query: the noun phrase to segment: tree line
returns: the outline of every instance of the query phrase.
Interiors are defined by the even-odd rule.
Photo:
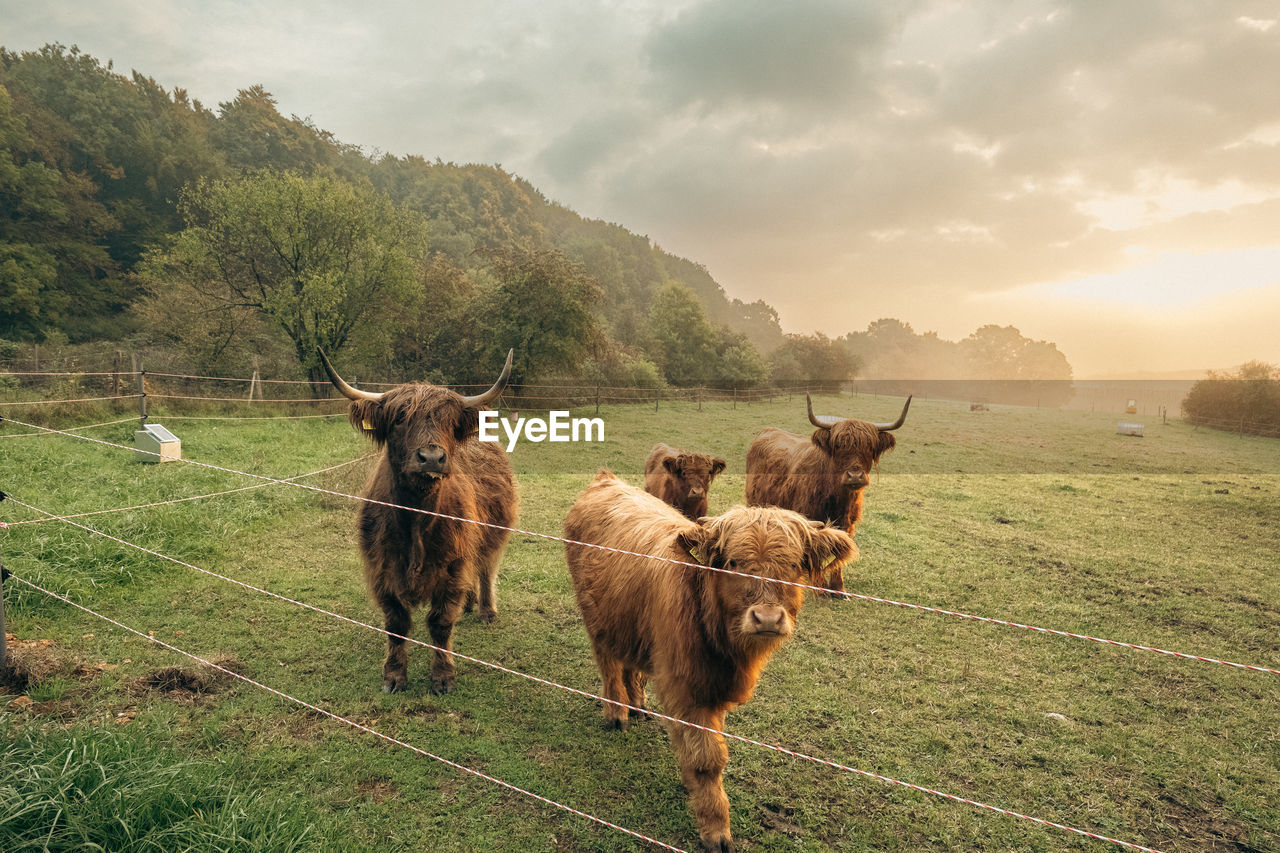
[[[254,85],[213,109],[138,72],[122,75],[74,47],[51,44],[33,52],[0,51],[0,248],[0,339],[52,345],[103,340],[175,354],[189,370],[245,372],[251,363],[323,382],[315,352],[321,346],[346,370],[465,384],[491,376],[510,346],[518,350],[516,383],[571,375],[588,382],[645,387],[707,385],[734,388],[793,382],[840,383],[860,374],[939,376],[939,370],[993,378],[1070,379],[1070,366],[1053,344],[1026,340],[1013,327],[983,327],[963,342],[948,342],[885,318],[842,338],[784,333],[773,306],[729,298],[707,270],[616,224],[586,219],[496,166],[445,163],[416,156],[367,155],[302,118],[281,116],[270,93]]]

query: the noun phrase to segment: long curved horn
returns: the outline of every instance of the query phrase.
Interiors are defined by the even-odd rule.
[[[462,399],[465,407],[477,407],[484,406],[497,399],[506,386],[512,367],[514,349],[510,349],[508,353],[504,367],[496,382],[486,391],[478,395],[466,396]]]
[[[841,419],[833,416],[815,416],[812,405],[810,394],[806,392],[806,400],[808,408],[808,416],[811,423],[815,426],[824,429],[830,429],[836,425]]]
[[[902,411],[898,419],[892,423],[880,423],[872,424],[882,431],[890,431],[895,430],[902,426],[905,420],[913,395],[909,395]]]
[[[381,393],[375,393],[363,391],[352,387],[339,376],[329,361],[323,349],[318,347],[317,349],[323,366],[327,373],[333,385],[347,398],[353,400],[365,400],[376,401],[381,399],[385,394]]]

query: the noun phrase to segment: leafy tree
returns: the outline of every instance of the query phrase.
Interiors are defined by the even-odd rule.
[[[715,367],[715,381],[734,389],[741,389],[755,386],[766,380],[769,375],[768,367],[758,351],[746,334],[734,331],[727,326],[721,326],[718,331],[717,354],[718,358]]]
[[[332,358],[355,341],[379,353],[423,298],[417,271],[426,251],[426,230],[421,218],[396,207],[385,197],[329,176],[304,177],[295,173],[260,172],[244,178],[199,182],[182,195],[181,212],[187,225],[164,250],[149,256],[141,271],[153,298],[179,308],[189,304],[200,309],[233,312],[251,308],[270,320],[290,340],[300,365],[319,390],[328,384],[315,352],[321,346]]]
[[[1254,360],[1242,365],[1235,373],[1211,371],[1208,377],[1195,383],[1182,403],[1183,415],[1192,423],[1257,434],[1280,435],[1280,366]]]
[[[660,354],[659,358],[667,380],[673,384],[686,386],[704,383],[711,378],[716,359],[716,334],[708,319],[701,303],[688,288],[672,280],[662,287],[653,300],[649,314],[649,331]]]
[[[546,250],[493,249],[482,253],[489,263],[494,282],[473,303],[470,327],[477,330],[477,354],[470,378],[481,382],[499,369],[509,348],[516,350],[510,382],[519,386],[533,379],[575,371],[602,339],[595,312],[602,294],[597,281],[559,252]]]
[[[840,342],[832,340],[821,333],[811,335],[790,334],[786,336],[784,342],[771,356],[775,381],[785,382],[804,381],[830,386],[837,386],[855,376],[859,363]]]

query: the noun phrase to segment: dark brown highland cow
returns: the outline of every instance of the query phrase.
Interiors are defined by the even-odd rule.
[[[689,453],[661,443],[655,445],[647,459],[645,469],[645,490],[679,510],[688,518],[695,520],[707,514],[709,489],[714,478],[726,468],[725,460],[702,453]]]
[[[382,393],[361,392],[341,379],[321,352],[323,364],[333,384],[350,400],[350,423],[386,451],[365,486],[365,498],[491,524],[510,526],[517,516],[518,501],[512,468],[500,444],[476,440],[480,410],[499,397],[511,371],[512,353],[495,385],[480,395],[464,397],[446,388],[411,382]],[[428,627],[432,644],[450,650],[453,623],[478,600],[480,620],[491,623],[496,617],[497,566],[510,531],[371,503],[364,503],[360,511],[358,529],[368,587],[384,613],[385,629],[405,637],[411,629],[411,610],[429,604]],[[408,679],[405,640],[390,636],[382,686],[384,693],[403,690]],[[451,691],[456,683],[452,657],[437,650],[432,668],[431,691],[437,695]]]
[[[811,399],[806,395],[809,419],[817,429],[808,437],[771,427],[760,432],[749,447],[746,465],[746,498],[748,504],[777,506],[793,510],[811,519],[831,523],[853,536],[863,508],[863,492],[881,455],[895,446],[896,440],[891,431],[903,426],[911,400],[908,396],[899,419],[892,423],[872,423],[859,420],[814,415]],[[841,567],[836,565],[814,576],[811,582],[837,593],[844,590]]]
[[[728,710],[749,700],[768,658],[793,631],[805,595],[799,587],[571,544],[566,545],[567,559],[577,598],[602,678],[605,698],[643,709],[646,680],[652,679],[666,715],[721,731]],[[737,506],[719,517],[689,520],[669,505],[602,470],[573,506],[565,521],[566,538],[789,582],[805,582],[820,565],[843,563],[853,555],[853,542],[847,534],[784,509]],[[729,806],[721,778],[729,756],[722,735],[674,723],[667,724],[704,848],[719,853],[733,850],[729,825]],[[604,709],[606,728],[627,728],[629,711],[608,703]]]

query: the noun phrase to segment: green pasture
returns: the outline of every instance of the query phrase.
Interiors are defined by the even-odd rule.
[[[1165,851],[1280,851],[1280,677],[862,601],[808,600],[794,637],[767,667],[752,701],[728,715],[728,731],[867,771]],[[970,413],[967,403],[918,399],[867,493],[860,561],[845,572],[851,592],[1280,669],[1280,443],[1146,419],[1145,438],[1116,435],[1116,422],[1134,416],[1007,407]],[[105,849],[188,849],[417,851],[646,850],[649,845],[390,744],[217,673],[10,580],[4,586],[11,651],[28,676],[0,687],[0,717],[0,850],[83,849],[101,833],[86,811],[113,828]],[[37,515],[9,501],[0,504],[0,556],[10,571],[162,640],[435,754],[686,850],[698,843],[666,732],[651,720],[622,733],[604,731],[596,702],[463,661],[454,694],[428,693],[429,650],[410,646],[410,689],[393,697],[379,693],[382,635],[257,594],[56,521],[21,525]],[[1111,845],[732,741],[726,781],[735,837],[742,851],[1107,850]],[[80,523],[218,573],[364,621],[381,622],[363,587],[350,500],[276,484],[221,497],[77,519]],[[512,455],[522,494],[521,528],[555,535],[576,495],[602,465],[638,484],[646,452],[657,440],[726,457],[729,468],[712,488],[713,513],[742,501],[746,445],[764,425],[808,432],[803,397],[750,405],[671,403],[601,407],[606,440],[599,444],[521,443]],[[497,624],[465,617],[454,632],[457,651],[593,693],[599,684],[558,543],[516,533],[502,562]],[[0,438],[0,491],[57,514],[93,511],[254,485],[245,477],[180,464],[140,465],[132,453],[60,436]],[[152,417],[180,435],[186,458],[286,478],[359,458],[371,450],[343,419],[194,421],[159,409]],[[817,399],[820,412],[892,421],[902,400],[849,395]],[[334,491],[359,492],[370,460],[304,480]],[[134,426],[122,423],[85,433],[129,445]],[[0,436],[29,431],[5,422]],[[154,796],[157,777],[173,795]]]

